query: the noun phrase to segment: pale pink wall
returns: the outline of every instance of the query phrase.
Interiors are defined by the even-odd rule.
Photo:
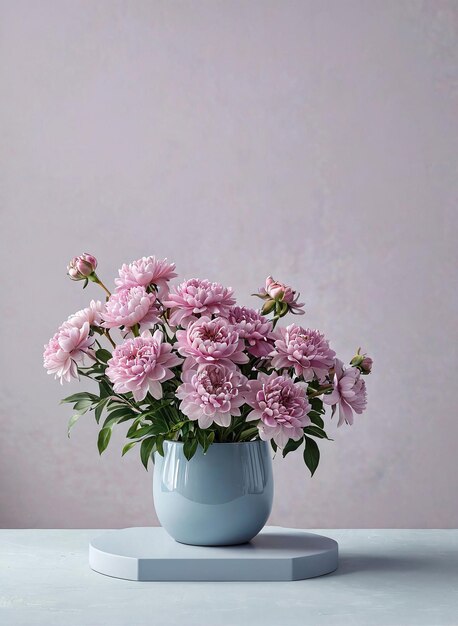
[[[70,312],[83,306],[96,288],[83,292],[64,277],[67,258],[83,250],[99,256],[101,273],[109,282],[120,264],[148,253],[172,257],[184,277],[205,276],[232,285],[244,304],[269,272],[299,287],[307,304],[306,323],[323,328],[340,354],[349,357],[360,342],[373,353],[377,366],[369,384],[369,409],[352,428],[343,428],[322,448],[323,462],[314,480],[309,480],[300,457],[275,463],[277,490],[272,523],[308,527],[454,527],[458,521],[456,342],[458,12],[455,1],[193,1],[0,1],[0,158],[2,303],[1,354],[0,527],[111,527],[154,523],[149,479],[134,453],[120,460],[121,435],[100,460],[96,448],[96,427],[91,418],[81,420],[70,441],[65,435],[69,411],[56,404],[64,391],[41,370],[42,345]]]

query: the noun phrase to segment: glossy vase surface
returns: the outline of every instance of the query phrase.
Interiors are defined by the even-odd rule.
[[[153,493],[155,509],[161,525],[178,542],[194,545],[232,545],[248,542],[263,528],[271,512],[273,497],[273,483],[271,449],[267,442],[260,441],[233,443],[216,443],[211,445],[205,455],[200,445],[191,461],[185,459],[182,442],[166,441],[164,445],[164,458],[156,452],[154,456]]]

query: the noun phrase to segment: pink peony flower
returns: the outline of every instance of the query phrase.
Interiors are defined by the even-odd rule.
[[[109,328],[124,326],[130,328],[138,323],[143,327],[150,327],[155,324],[160,322],[159,316],[160,312],[156,300],[156,295],[153,293],[148,293],[144,286],[137,286],[118,291],[111,295],[106,303],[102,326]]]
[[[350,425],[353,424],[353,411],[359,415],[365,410],[367,403],[367,398],[365,381],[362,379],[360,370],[356,367],[352,367],[345,369],[341,360],[336,359],[335,364],[334,389],[331,394],[323,395],[323,402],[328,405],[339,405],[339,417],[338,426],[340,426],[345,422]]]
[[[208,317],[202,317],[188,326],[186,330],[177,331],[177,351],[187,358],[183,369],[190,369],[196,363],[200,365],[219,363],[233,369],[235,368],[234,363],[248,363],[248,356],[243,352],[244,343],[237,332],[227,319],[220,317],[212,320]]]
[[[83,362],[85,356],[94,341],[93,337],[89,336],[90,327],[88,322],[84,322],[81,327],[75,326],[65,322],[58,330],[45,347],[43,356],[45,369],[63,384],[64,380],[68,382],[73,378],[78,378],[77,364]]]
[[[298,440],[303,436],[303,428],[311,424],[308,413],[311,409],[306,393],[306,384],[301,382],[295,384],[289,376],[282,376],[275,373],[268,375],[261,372],[256,380],[249,381],[250,390],[246,397],[247,404],[255,409],[247,415],[247,421],[261,420],[258,425],[260,439],[265,440],[273,439],[280,448],[284,448],[289,439]]]
[[[329,348],[329,344],[322,333],[316,330],[308,329],[292,324],[285,328],[280,328],[278,336],[275,342],[275,347],[272,353],[272,366],[276,369],[280,369],[293,367],[297,376],[303,376],[305,381],[310,381],[316,378],[321,381],[327,376],[334,363],[335,352]]]
[[[289,310],[294,314],[303,315],[303,311],[304,303],[297,302],[299,294],[289,286],[283,283],[274,280],[272,276],[268,276],[266,280],[265,288],[260,288],[258,295],[266,301],[263,307],[263,312],[268,313],[275,309],[276,313],[283,317]]]
[[[66,323],[72,326],[75,326],[81,328],[86,321],[91,326],[100,326],[102,322],[102,317],[105,306],[102,302],[91,300],[89,307],[80,310],[70,316],[69,317]]]
[[[189,369],[182,374],[183,383],[176,391],[177,397],[181,400],[180,409],[190,420],[197,420],[200,428],[204,429],[209,427],[213,422],[224,427],[230,426],[231,416],[241,416],[240,407],[245,401],[244,394],[247,390],[247,379],[238,370],[229,368],[223,365],[211,364],[203,366],[200,370]]]
[[[177,276],[174,263],[168,263],[167,259],[159,260],[154,256],[149,256],[140,259],[129,264],[123,264],[119,272],[119,278],[115,279],[117,287],[117,291],[132,287],[139,286],[147,287],[154,284],[162,295],[168,293],[168,281]]]
[[[70,262],[68,266],[68,273],[69,277],[73,280],[84,280],[90,276],[94,272],[97,267],[97,260],[94,256],[87,253],[85,253],[77,257],[74,257]]]
[[[238,333],[240,338],[244,339],[246,343],[247,351],[255,357],[265,357],[271,352],[273,347],[272,336],[272,325],[271,321],[261,315],[255,310],[250,308],[235,306],[230,309],[227,317],[228,321],[232,324]]]
[[[230,307],[235,304],[232,288],[224,288],[221,284],[203,279],[198,279],[194,278],[184,282],[179,285],[172,290],[164,302],[164,305],[171,308],[170,325],[175,326],[181,325],[186,328],[189,323],[196,320],[199,315],[211,316],[212,314],[227,315]]]
[[[169,369],[182,363],[182,359],[172,352],[172,345],[163,342],[163,332],[157,329],[152,337],[150,331],[144,331],[140,337],[126,340],[113,351],[112,357],[108,362],[106,374],[112,383],[115,393],[125,393],[132,392],[134,399],[138,402],[143,400],[149,391],[156,400],[161,399],[163,393],[161,383],[173,378],[175,374]]]

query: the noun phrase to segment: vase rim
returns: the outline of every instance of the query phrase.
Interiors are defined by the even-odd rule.
[[[211,444],[211,447],[216,446],[225,446],[242,445],[251,444],[268,443],[260,439],[250,441],[222,442],[215,442]],[[165,439],[163,443],[177,444],[178,445],[183,446],[184,442],[172,440]]]

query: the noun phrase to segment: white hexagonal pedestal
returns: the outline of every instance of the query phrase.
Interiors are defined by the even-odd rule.
[[[172,539],[161,527],[141,527],[109,531],[90,541],[89,562],[92,569],[107,576],[140,581],[287,581],[304,579],[323,575],[334,571],[338,564],[338,543],[332,539],[300,530],[275,527],[266,527],[248,544],[220,547],[203,547],[180,544]]]

